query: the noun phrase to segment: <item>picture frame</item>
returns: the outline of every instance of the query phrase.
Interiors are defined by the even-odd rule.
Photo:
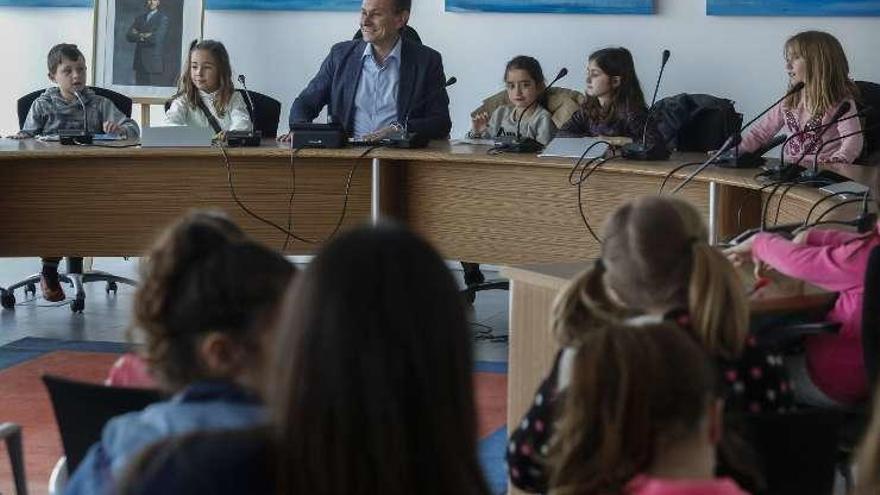
[[[176,91],[177,84],[191,41],[202,38],[204,25],[204,0],[94,0],[94,30],[92,68],[93,84],[127,95],[137,102],[171,98]]]
[[[533,0],[529,1],[515,0],[445,0],[445,11],[450,12],[494,12],[517,13],[598,14],[625,14],[648,15],[655,13],[655,0]]]

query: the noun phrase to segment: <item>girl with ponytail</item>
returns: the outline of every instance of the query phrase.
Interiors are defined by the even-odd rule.
[[[745,495],[730,479],[715,479],[716,449],[722,437],[723,401],[718,396],[712,363],[698,342],[671,322],[663,322],[637,326],[610,323],[585,335],[573,358],[571,381],[561,406],[557,438],[550,453],[551,495],[625,495],[698,493],[704,495]]]
[[[673,323],[696,340],[715,361],[723,387],[727,410],[741,412],[784,412],[794,407],[790,386],[780,357],[759,349],[748,335],[748,304],[744,287],[733,267],[722,254],[707,243],[707,231],[697,211],[685,202],[671,198],[645,197],[623,205],[612,214],[605,226],[601,257],[592,268],[575,278],[558,296],[554,306],[552,329],[561,348],[550,374],[540,386],[535,401],[517,430],[511,434],[507,457],[512,484],[527,491],[542,492],[547,490],[546,454],[553,439],[556,409],[571,379],[574,356],[583,339],[596,329],[623,321],[639,323],[667,321]]]
[[[232,429],[252,426],[264,421],[264,410],[255,392],[264,380],[263,366],[268,335],[266,329],[295,269],[283,256],[251,240],[232,222],[219,212],[196,211],[187,215],[165,231],[146,255],[141,266],[141,282],[135,294],[134,325],[145,339],[143,359],[161,388],[173,396],[167,401],[154,404],[143,410],[116,417],[105,425],[100,441],[93,446],[75,472],[65,493],[113,493],[115,484],[133,457],[145,446],[168,436],[196,430]]]

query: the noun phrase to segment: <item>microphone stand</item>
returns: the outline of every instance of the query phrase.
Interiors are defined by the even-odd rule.
[[[256,147],[260,146],[262,138],[262,132],[256,129],[256,108],[250,93],[246,85],[246,79],[243,73],[238,75],[238,80],[242,85],[247,99],[250,104],[249,111],[249,116],[251,120],[252,127],[252,131],[226,131],[226,137],[227,145],[231,147]]]
[[[664,50],[660,69],[650,107],[645,118],[641,143],[634,142],[623,146],[620,151],[624,158],[638,160],[664,159],[668,157],[668,153],[663,154],[666,156],[657,156],[653,157],[649,156],[649,151],[647,147],[647,129],[653,117],[660,83],[661,82],[665,67],[668,62],[670,55],[670,50]]]
[[[495,150],[517,153],[536,153],[541,151],[545,146],[533,138],[527,138],[523,139],[520,132],[522,119],[531,107],[539,102],[542,97],[547,94],[548,90],[557,82],[568,73],[567,68],[562,68],[554,79],[544,89],[539,96],[522,111],[517,121],[517,129],[515,138],[511,139],[502,135],[495,143]]]
[[[87,122],[87,111],[85,103],[80,94],[79,91],[74,90],[73,92],[83,111],[83,117],[84,121],[82,130],[58,130],[60,144],[65,145],[76,145],[80,144],[85,145],[89,145],[93,143],[93,135],[88,131]]]

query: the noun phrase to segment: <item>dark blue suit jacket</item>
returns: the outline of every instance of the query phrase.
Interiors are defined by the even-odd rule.
[[[151,73],[161,73],[165,72],[164,54],[166,39],[169,27],[169,19],[162,11],[157,11],[147,22],[149,11],[137,17],[126,35],[127,40],[136,44],[133,62],[133,70]],[[139,41],[135,31],[142,33],[152,33],[152,35],[144,41]]]
[[[408,114],[408,130],[433,139],[446,138],[451,128],[449,112],[449,100],[445,89],[440,89],[445,82],[441,55],[433,49],[406,39],[401,38],[400,82],[397,103],[398,122],[403,124]],[[292,104],[289,120],[290,124],[308,122],[316,118],[326,104],[330,118],[343,124],[347,132],[351,133],[354,124],[355,98],[363,63],[362,56],[367,44],[362,40],[340,42],[333,46],[318,73]]]

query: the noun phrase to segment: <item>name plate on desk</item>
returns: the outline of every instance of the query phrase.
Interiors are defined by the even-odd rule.
[[[165,126],[161,127],[143,127],[141,141],[141,147],[211,147],[214,134],[211,130],[207,128],[188,126]]]

